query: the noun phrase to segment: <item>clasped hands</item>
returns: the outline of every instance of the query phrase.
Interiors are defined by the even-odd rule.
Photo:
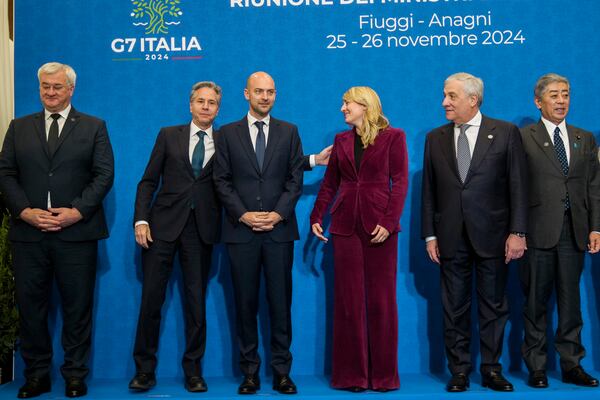
[[[276,224],[282,221],[283,219],[278,213],[273,211],[269,212],[263,211],[247,211],[240,217],[240,221],[249,227],[254,231],[259,232],[264,232],[273,230]]]
[[[22,220],[35,227],[43,232],[54,232],[59,231],[83,219],[83,217],[79,211],[75,208],[59,207],[61,208],[50,208],[47,210],[36,208],[27,208],[22,211],[19,216]]]

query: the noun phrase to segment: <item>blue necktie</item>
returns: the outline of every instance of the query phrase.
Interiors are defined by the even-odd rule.
[[[554,148],[558,159],[561,165],[562,171],[565,176],[568,176],[569,169],[567,157],[565,148],[564,143],[560,135],[561,131],[557,126],[554,131]],[[567,190],[567,195],[565,201],[565,210],[568,210],[570,207],[569,195]]]
[[[266,141],[265,136],[263,129],[264,121],[256,121],[255,124],[257,126],[258,130],[256,141],[255,151],[259,168],[262,171],[266,145]]]
[[[192,167],[195,177],[199,176],[202,170],[205,153],[204,136],[207,135],[205,131],[199,131],[195,134],[199,136],[199,140],[195,147],[193,151],[192,158]]]
[[[457,162],[459,174],[462,182],[464,183],[470,166],[471,159],[471,155],[467,137],[465,131],[471,126],[467,124],[463,124],[459,126],[460,131],[457,142]]]

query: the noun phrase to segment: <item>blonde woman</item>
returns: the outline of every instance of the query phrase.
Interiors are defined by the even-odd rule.
[[[399,222],[406,196],[408,181],[408,164],[405,133],[400,129],[390,127],[383,113],[378,95],[370,87],[352,87],[344,95],[341,110],[347,123],[352,129],[336,135],[330,160],[311,215],[312,232],[322,241],[327,242],[322,225],[323,217],[332,200],[330,230],[334,248],[334,312],[332,370],[332,387],[356,392],[367,390],[386,391],[400,388],[397,367],[397,313],[396,290],[397,235],[400,229]]]

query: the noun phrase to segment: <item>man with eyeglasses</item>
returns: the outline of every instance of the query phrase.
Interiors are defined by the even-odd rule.
[[[66,382],[65,396],[78,397],[87,394],[86,378],[91,345],[92,315],[98,240],[107,238],[109,233],[105,219],[102,202],[112,185],[114,173],[113,153],[104,121],[76,110],[71,104],[76,78],[75,71],[68,65],[52,62],[43,65],[38,71],[41,101],[44,107],[43,111],[13,120],[8,129],[0,156],[0,187],[11,214],[9,237],[12,243],[16,296],[20,318],[20,350],[25,363],[25,384],[19,389],[18,398],[35,397],[51,390],[50,369],[52,354],[52,341],[48,332],[47,320],[52,286],[55,279],[60,294],[63,318],[62,341],[65,359],[60,371]]]

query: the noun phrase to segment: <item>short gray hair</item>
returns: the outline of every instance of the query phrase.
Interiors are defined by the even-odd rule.
[[[222,91],[221,87],[214,82],[210,81],[202,81],[195,83],[192,87],[190,94],[190,101],[192,101],[194,97],[195,92],[200,89],[203,88],[209,88],[214,90],[217,95],[218,99],[218,103],[220,104],[221,99],[222,95]]]
[[[475,76],[471,74],[463,72],[459,72],[451,75],[445,80],[445,85],[452,80],[463,82],[464,86],[465,93],[469,96],[477,96],[478,100],[477,104],[479,108],[483,104],[483,99],[484,85],[482,79]]]
[[[555,73],[549,73],[540,77],[536,83],[534,90],[534,96],[537,98],[541,98],[546,91],[548,86],[553,83],[564,83],[571,87],[567,78],[562,76]]]
[[[73,68],[69,65],[56,62],[50,62],[41,66],[38,70],[38,79],[41,84],[41,75],[44,74],[52,75],[61,71],[65,72],[67,80],[67,84],[74,88],[76,81],[76,74]]]

